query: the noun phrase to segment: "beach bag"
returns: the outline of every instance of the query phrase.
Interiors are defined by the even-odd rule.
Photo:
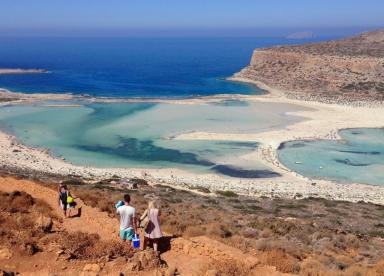
[[[68,195],[67,198],[67,204],[71,204],[74,203],[74,198]]]
[[[132,238],[133,243],[133,247],[136,249],[139,249],[140,247],[140,240],[138,236],[137,235],[136,233],[133,239]]]
[[[116,209],[124,205],[124,202],[120,200],[121,201],[118,201],[115,205],[115,207]]]
[[[147,229],[150,222],[149,215],[149,209],[147,213],[147,214],[143,220],[142,219],[140,223],[140,227],[141,227],[145,230]]]

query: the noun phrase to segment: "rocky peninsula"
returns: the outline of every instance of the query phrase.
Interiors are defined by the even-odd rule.
[[[250,65],[234,75],[234,80],[264,83],[268,86],[282,91],[285,97],[306,100],[311,100],[330,103],[355,103],[363,101],[384,102],[384,29],[375,31],[369,32],[339,40],[290,46],[279,46],[254,50]]]

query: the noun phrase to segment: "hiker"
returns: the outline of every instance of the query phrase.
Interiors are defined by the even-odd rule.
[[[143,249],[145,250],[148,244],[148,242],[152,242],[153,244],[153,248],[155,252],[158,252],[158,246],[159,240],[163,235],[160,226],[160,209],[158,205],[155,201],[151,201],[148,203],[148,207],[143,214],[140,219],[141,223],[141,225],[144,229],[144,242]]]
[[[57,189],[59,194],[61,191],[61,189],[64,184],[61,183],[61,181],[58,185],[58,188]]]
[[[74,201],[74,197],[72,196],[71,195],[66,185],[60,185],[59,188],[59,196],[58,200],[59,202],[59,206],[63,209],[64,215],[64,217],[67,217],[67,209],[68,211],[68,217],[72,216],[71,215],[71,210],[75,208],[76,206],[76,202]]]
[[[135,213],[136,215],[136,211],[134,207],[130,206],[130,195],[125,193],[124,198],[124,205],[121,206],[117,208],[116,213],[120,215],[120,237],[123,241],[127,241],[129,246],[131,246],[133,238],[135,237],[135,233],[137,233],[137,227]]]

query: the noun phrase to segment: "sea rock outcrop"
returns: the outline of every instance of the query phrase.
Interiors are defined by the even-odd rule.
[[[260,81],[273,88],[280,89],[289,97],[294,98],[332,102],[349,101],[384,101],[384,30],[364,33],[360,35],[340,40],[291,46],[281,46],[265,49],[256,49],[253,54],[250,65],[235,75],[235,78],[240,78],[252,81]]]

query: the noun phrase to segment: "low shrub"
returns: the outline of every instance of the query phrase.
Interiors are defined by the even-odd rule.
[[[238,262],[240,261],[228,260],[219,260],[214,262],[213,262],[203,266],[198,275],[201,276],[209,275],[228,276],[247,276],[252,275],[252,272],[250,268],[244,263]]]
[[[260,257],[260,261],[265,264],[272,265],[270,266],[275,266],[277,270],[282,272],[289,273],[297,273],[300,271],[299,260],[287,254],[281,250],[277,249],[273,249],[263,252],[263,253]]]
[[[80,232],[76,232],[74,233],[65,233],[60,235],[58,241],[61,246],[70,252],[72,258],[77,259],[95,260],[105,256],[113,257],[122,257],[120,256],[133,257],[133,252],[131,248],[120,242],[116,241],[102,241],[97,234],[91,234]]]
[[[238,197],[238,194],[234,193],[236,192],[230,191],[216,191],[216,194],[226,197]]]
[[[190,186],[189,188],[193,190],[195,190],[202,193],[207,193],[207,194],[211,192],[208,188],[201,186]]]

